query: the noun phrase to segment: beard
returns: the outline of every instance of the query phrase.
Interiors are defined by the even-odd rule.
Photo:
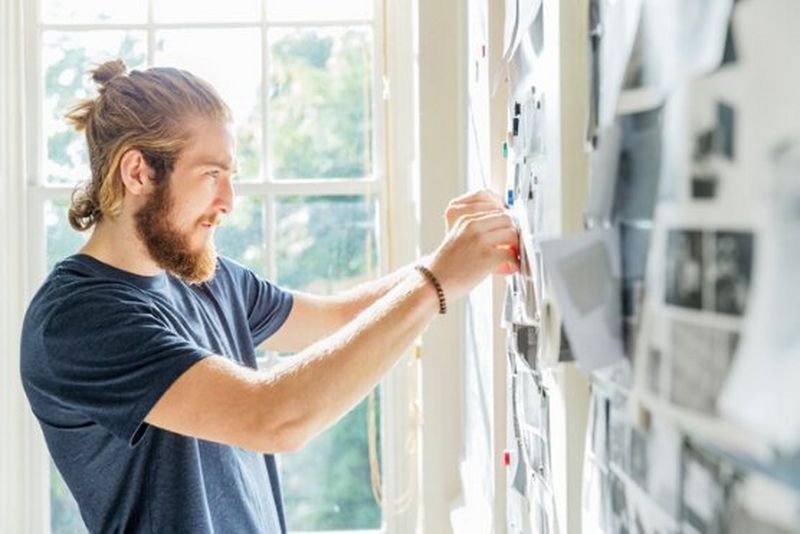
[[[135,215],[136,230],[153,260],[163,269],[190,284],[200,284],[213,278],[217,264],[217,254],[212,239],[199,250],[192,250],[188,233],[182,232],[169,221],[173,205],[168,179],[157,185],[151,197]]]

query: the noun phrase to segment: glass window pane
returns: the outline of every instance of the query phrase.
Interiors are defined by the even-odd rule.
[[[330,294],[373,278],[377,264],[376,213],[377,206],[374,198],[361,196],[314,196],[310,197],[282,197],[276,203],[276,245],[277,277],[279,283],[290,288],[320,294]]]
[[[226,217],[216,231],[215,243],[220,254],[233,259],[257,273],[263,276],[266,272],[266,261],[264,239],[264,211],[262,198],[254,197],[237,197],[234,210]]]
[[[230,107],[233,114],[237,145],[237,153],[240,159],[240,172],[237,178],[243,180],[257,179],[260,173],[262,140],[262,115],[259,96],[261,85],[261,46],[260,29],[194,29],[190,30],[167,30],[156,33],[155,65],[172,66],[187,70],[211,83]]]
[[[226,0],[222,3],[218,0],[154,0],[154,18],[156,22],[179,23],[212,22],[253,22],[258,23],[261,19],[261,3],[253,0]]]
[[[52,202],[47,202],[45,206],[46,256],[46,264],[48,273],[55,264],[68,256],[76,253],[83,245],[91,234],[91,230],[83,233],[79,233],[70,227],[67,216],[69,203],[66,199]]]
[[[83,534],[88,532],[82,519],[76,502],[53,462],[51,460],[50,467],[50,514],[51,534]]]
[[[273,21],[326,21],[349,20],[364,20],[372,18],[373,12],[373,0],[341,0],[333,2],[329,0],[297,0],[283,1],[267,0],[268,20]]]
[[[367,430],[368,400],[365,399],[333,427],[313,440],[302,450],[296,453],[284,454],[280,456],[280,468],[288,531],[327,531],[379,529],[382,521],[381,511],[373,497],[369,464]],[[376,414],[380,414],[379,397],[376,391]],[[380,451],[380,431],[377,437],[377,450]],[[380,428],[380,418],[376,415],[377,428]]]
[[[372,171],[372,82],[372,33],[369,27],[317,28],[274,29],[269,32],[270,66],[269,81],[269,139],[272,177],[280,178],[344,178],[368,176]]]
[[[41,6],[42,20],[46,23],[60,24],[93,23],[146,23],[147,11],[140,3],[127,0],[42,0]]]
[[[278,280],[283,286],[322,294],[329,294],[374,277],[377,263],[377,204],[372,196],[316,196],[312,197],[282,197],[276,201],[276,245]],[[367,404],[366,399],[336,425],[314,440],[301,452],[282,455],[281,470],[288,525],[293,530],[375,529],[381,526],[381,513],[372,496],[368,455]]]
[[[99,31],[73,32],[47,31],[43,33],[42,57],[44,69],[44,81],[43,124],[47,143],[45,169],[47,181],[54,184],[73,183],[90,178],[87,155],[83,134],[75,133],[64,119],[64,112],[78,100],[94,94],[94,85],[85,73],[92,66],[117,57],[124,59],[130,69],[143,67],[146,60],[146,36],[145,32],[103,30]]]

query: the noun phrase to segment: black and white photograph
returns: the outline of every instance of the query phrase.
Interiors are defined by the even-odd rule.
[[[718,397],[728,375],[739,338],[738,333],[676,319],[671,326],[671,377],[670,400],[676,405],[707,414],[715,414]]]
[[[709,287],[713,289],[713,305],[709,302],[704,303],[704,308],[713,310],[720,313],[741,316],[745,310],[750,286],[753,262],[753,249],[754,239],[752,233],[724,231],[719,231],[714,234],[714,245],[713,260],[706,262],[707,276]]]
[[[613,471],[609,471],[607,491],[609,491],[611,512],[609,519],[609,528],[608,532],[612,534],[627,534],[630,532],[628,503],[626,486],[623,480],[618,477]]]
[[[630,470],[630,476],[642,489],[646,491],[648,487],[649,474],[649,463],[650,459],[649,450],[649,441],[647,432],[640,428],[631,428],[630,437]]]
[[[646,358],[646,371],[647,385],[651,392],[658,394],[661,392],[662,360],[662,351],[657,347],[651,345],[648,349]]]
[[[648,221],[652,219],[657,196],[661,165],[662,135],[662,107],[653,110],[621,116],[619,120],[622,134],[618,164],[612,217],[614,222],[623,221]]]
[[[649,228],[623,223],[620,227],[620,240],[622,275],[622,333],[626,356],[633,360],[637,333],[641,317],[645,290],[645,273],[651,233]]]
[[[620,394],[611,399],[608,415],[609,419],[608,426],[608,440],[609,464],[613,464],[621,470],[627,472],[628,468],[630,450],[629,445],[630,425],[627,399]]]
[[[666,258],[666,274],[665,303],[677,306],[698,310],[702,308],[703,296],[703,233],[698,230],[670,230],[667,237]]]
[[[722,534],[727,532],[726,521],[726,511],[728,488],[732,474],[722,467],[720,463],[709,455],[688,444],[684,446],[682,457],[682,496],[681,515],[683,532],[695,532],[703,534]]]

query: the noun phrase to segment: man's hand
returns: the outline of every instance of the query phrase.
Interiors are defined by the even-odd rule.
[[[482,189],[484,190],[470,192],[455,198],[450,201],[445,211],[446,229],[449,233],[460,217],[473,214],[501,210],[506,208],[500,195],[489,189]]]
[[[455,198],[450,201],[445,211],[446,230],[449,234],[460,218],[471,215],[506,210],[506,207],[500,195],[490,189],[482,189],[482,190],[470,192]],[[499,263],[492,273],[504,275],[518,271],[518,261],[514,263],[508,262]],[[510,247],[515,256],[519,256],[519,246],[517,239]]]
[[[429,257],[428,266],[439,280],[449,301],[455,301],[467,293],[487,275],[492,272],[507,274],[519,271],[518,249],[519,245],[518,231],[510,214],[505,211],[495,210],[487,212],[479,212],[461,216],[453,226],[438,249]]]

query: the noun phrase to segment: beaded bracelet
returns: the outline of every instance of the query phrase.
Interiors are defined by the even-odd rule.
[[[422,273],[427,280],[434,286],[439,300],[439,314],[445,314],[447,310],[445,295],[441,285],[435,276],[427,267],[417,264],[415,269]]]

